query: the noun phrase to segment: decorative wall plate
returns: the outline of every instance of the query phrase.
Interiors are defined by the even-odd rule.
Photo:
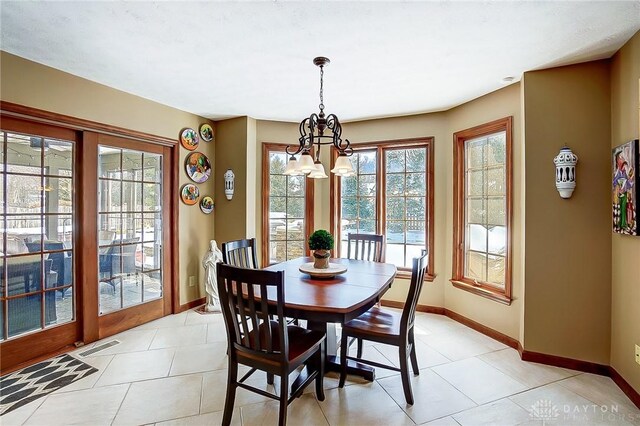
[[[197,203],[200,196],[198,187],[195,185],[190,183],[182,186],[180,194],[182,202],[188,205],[194,205]]]
[[[209,142],[213,140],[214,134],[212,126],[206,123],[204,123],[199,127],[200,136],[204,141]]]
[[[329,268],[323,269],[318,269],[314,268],[314,262],[309,262],[299,266],[299,271],[308,274],[313,278],[321,278],[328,279],[333,278],[337,275],[347,272],[347,266],[342,264],[329,263]]]
[[[211,214],[214,209],[214,201],[212,197],[210,196],[204,196],[201,200],[200,204],[200,208],[203,213],[207,214]]]
[[[202,183],[208,180],[212,170],[210,161],[208,159],[203,153],[199,152],[193,152],[187,156],[185,162],[185,166],[186,172],[190,179],[197,183]]]
[[[198,135],[196,131],[190,128],[186,128],[181,131],[180,139],[182,146],[186,149],[190,151],[194,151],[198,147],[199,141]]]

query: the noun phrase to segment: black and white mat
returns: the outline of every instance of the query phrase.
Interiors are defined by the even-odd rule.
[[[97,369],[69,355],[65,354],[6,375],[0,378],[0,416],[50,393],[80,379],[97,372]]]

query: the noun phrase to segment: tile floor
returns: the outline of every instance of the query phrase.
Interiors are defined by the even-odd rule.
[[[351,376],[345,388],[339,389],[336,375],[330,374],[325,378],[326,398],[323,402],[316,401],[312,386],[289,406],[288,424],[293,425],[517,425],[621,425],[640,424],[640,412],[609,378],[521,361],[517,352],[444,316],[418,313],[416,336],[420,375],[411,377],[416,403],[412,406],[405,405],[400,376],[393,371],[377,369],[375,382],[370,383]],[[105,340],[119,339],[120,344],[81,359],[99,369],[96,373],[1,417],[1,425],[62,425],[75,424],[98,425],[213,425],[221,423],[226,385],[226,340],[221,315],[204,315],[189,311],[152,322]],[[238,388],[233,419],[233,425],[277,425],[278,403]],[[367,344],[364,354],[370,359],[398,364],[397,353],[391,346]],[[273,392],[264,375],[255,374],[250,380],[251,384]],[[74,352],[75,356],[93,346],[88,345]]]

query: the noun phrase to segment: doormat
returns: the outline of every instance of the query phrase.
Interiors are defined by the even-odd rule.
[[[97,369],[69,355],[65,354],[0,377],[0,416],[20,407],[78,380],[99,371]]]

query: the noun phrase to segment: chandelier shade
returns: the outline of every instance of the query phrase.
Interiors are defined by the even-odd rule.
[[[347,157],[352,155],[353,151],[348,140],[342,138],[342,127],[338,118],[335,114],[325,115],[323,99],[323,81],[324,67],[331,63],[327,57],[316,57],[312,62],[320,68],[320,96],[319,113],[314,113],[300,122],[299,129],[300,136],[296,147],[287,146],[285,150],[290,156],[285,173],[289,175],[294,175],[302,172],[312,178],[328,178],[320,161],[320,149],[322,145],[332,145],[337,151],[339,155],[336,167],[330,171],[340,177],[354,171]],[[315,162],[311,155],[311,151],[315,144]],[[299,161],[294,157],[301,153]]]

